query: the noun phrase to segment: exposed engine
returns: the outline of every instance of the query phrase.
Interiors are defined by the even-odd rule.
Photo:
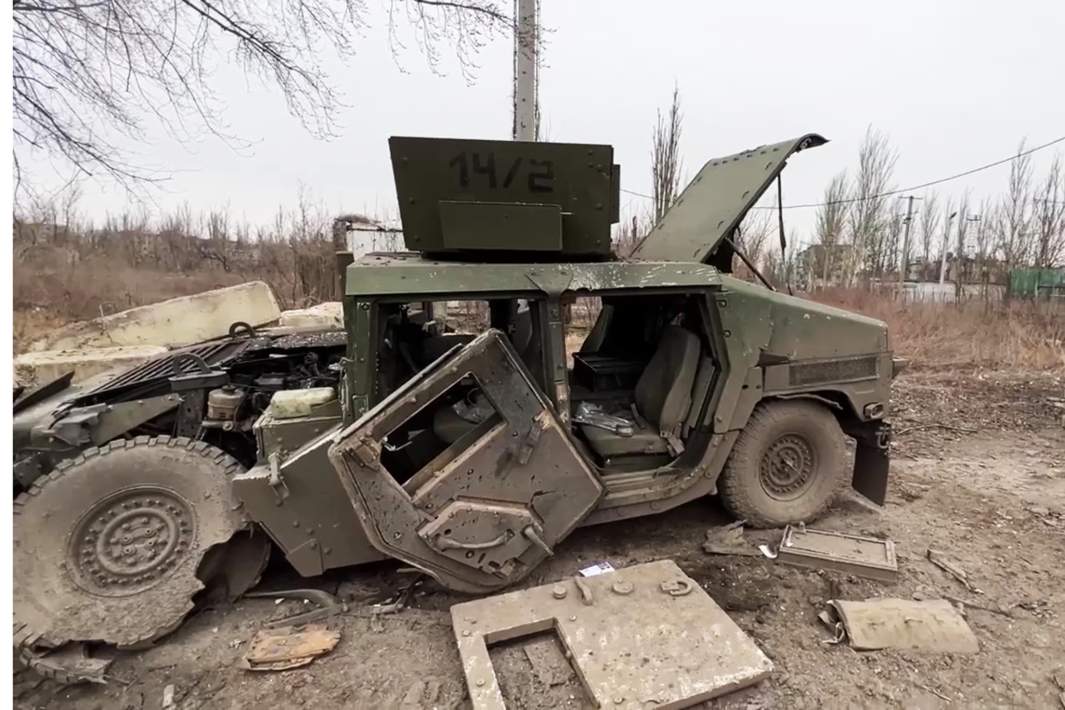
[[[176,350],[125,371],[97,385],[79,389],[66,382],[24,393],[16,400],[14,420],[16,491],[26,487],[38,476],[85,447],[118,437],[132,438],[141,435],[173,435],[201,439],[222,448],[248,467],[256,462],[256,442],[251,429],[277,391],[324,387],[338,388],[345,343],[344,332],[325,332],[279,335],[261,334],[242,328],[233,336]]]

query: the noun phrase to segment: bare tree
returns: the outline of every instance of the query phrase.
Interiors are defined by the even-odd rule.
[[[146,123],[156,121],[181,140],[205,131],[228,139],[221,100],[212,89],[214,65],[223,52],[238,62],[246,73],[280,90],[289,109],[317,137],[334,133],[333,113],[341,101],[319,59],[324,48],[350,58],[360,31],[368,25],[368,0],[227,0],[13,0],[13,131],[16,148],[47,153],[73,166],[78,173],[107,175],[128,186],[154,175],[117,148],[119,137],[141,138]],[[472,58],[494,33],[509,31],[513,21],[502,9],[502,0],[388,0],[388,23],[394,53],[401,49],[396,27],[410,26],[431,68],[438,68],[441,46],[453,46],[464,73],[472,68]],[[16,185],[21,175],[16,149],[15,166]]]
[[[853,284],[863,260],[867,267],[876,273],[882,273],[884,262],[884,233],[888,215],[888,203],[884,193],[890,190],[894,167],[897,160],[897,152],[891,147],[886,135],[870,126],[867,130],[859,152],[859,162],[852,195],[853,200],[848,211],[848,224],[854,253],[848,264],[848,282]]]
[[[928,270],[932,252],[932,246],[938,231],[941,214],[939,210],[939,198],[935,192],[929,192],[924,198],[921,206],[920,221],[920,233],[922,256],[922,279],[930,278]]]
[[[654,221],[657,223],[673,203],[680,192],[681,159],[679,153],[679,143],[682,127],[682,118],[679,94],[679,89],[675,86],[673,91],[671,105],[665,117],[659,109],[656,126],[653,133],[652,156],[653,201]]]
[[[822,287],[826,286],[832,273],[832,263],[835,257],[835,253],[843,239],[848,209],[846,202],[850,195],[850,185],[845,170],[832,177],[825,190],[823,203],[816,214],[816,237],[821,248],[820,278]],[[811,269],[817,265],[811,264]]]
[[[1002,219],[998,221],[999,232],[998,237],[1004,267],[1008,271],[1024,263],[1028,255],[1031,238],[1030,230],[1031,222],[1031,195],[1032,168],[1030,155],[1023,154],[1025,142],[1023,140],[1018,148],[1017,157],[1012,161],[1007,192],[1002,201],[1001,210]]]
[[[985,304],[989,304],[990,294],[989,287],[992,275],[991,255],[992,247],[992,235],[996,233],[996,225],[999,219],[1000,211],[989,197],[981,201],[980,210],[981,219],[977,224],[974,238],[976,255],[976,270]]]
[[[1065,171],[1062,164],[1062,157],[1059,153],[1054,158],[1033,202],[1033,219],[1036,232],[1036,247],[1034,259],[1034,265],[1039,268],[1051,268],[1065,257]]]
[[[751,210],[744,218],[734,238],[738,247],[752,264],[759,269],[765,262],[768,251],[775,251],[769,247],[770,238],[776,231],[774,220],[775,211],[770,210]],[[752,281],[756,278],[742,261],[735,265],[734,273],[737,277]]]

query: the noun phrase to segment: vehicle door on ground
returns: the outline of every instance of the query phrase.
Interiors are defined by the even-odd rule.
[[[450,588],[483,593],[515,582],[551,554],[555,546],[594,509],[604,491],[596,473],[579,451],[535,375],[539,337],[534,308],[520,302],[500,300],[487,303],[488,323],[478,318],[473,328],[463,327],[462,305],[445,304],[448,322],[440,335],[425,335],[421,324],[416,338],[400,316],[395,329],[384,328],[384,339],[403,355],[399,368],[411,368],[433,358],[339,435],[329,453],[354,510],[376,549],[423,569]],[[381,322],[391,317],[386,306]],[[480,329],[480,334],[459,332]]]

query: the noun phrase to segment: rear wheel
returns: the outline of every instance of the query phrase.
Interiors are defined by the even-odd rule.
[[[228,480],[242,468],[236,460],[206,443],[183,438],[139,437],[134,440],[118,440],[63,462],[18,498],[14,506],[14,614],[17,642],[28,647],[56,647],[71,641],[92,640],[126,648],[152,641],[175,629],[193,607],[192,597],[205,586],[201,564],[210,551],[216,560],[234,536],[250,527]],[[254,571],[240,575],[239,584],[247,584],[259,576]],[[256,565],[265,565],[265,554],[258,554]],[[246,555],[247,540],[240,541]]]
[[[799,400],[765,402],[757,407],[739,437],[719,482],[719,493],[724,504],[732,514],[756,527],[773,527],[815,519],[825,511],[847,483],[846,452],[843,433],[833,414],[816,402]]]

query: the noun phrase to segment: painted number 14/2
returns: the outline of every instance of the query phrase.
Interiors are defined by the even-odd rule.
[[[528,192],[541,193],[552,192],[554,188],[554,178],[553,161],[518,157],[502,172],[497,169],[497,162],[494,152],[483,153],[463,151],[449,161],[448,166],[456,168],[459,186],[464,189],[469,188],[472,182],[476,182],[476,187],[486,187],[490,189],[510,188],[516,180],[526,180]]]

